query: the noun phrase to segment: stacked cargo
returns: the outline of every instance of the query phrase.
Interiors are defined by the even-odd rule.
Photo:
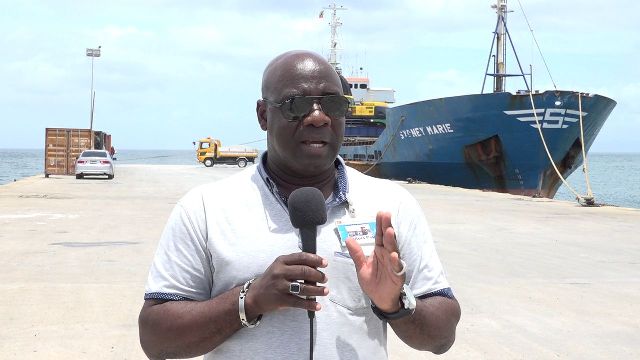
[[[46,128],[45,141],[45,162],[44,167],[45,177],[49,177],[49,175],[73,175],[75,172],[75,161],[82,151],[89,149],[108,150],[111,148],[111,135],[100,131],[93,131],[93,145],[92,147],[91,135],[92,131],[88,129],[56,128]]]

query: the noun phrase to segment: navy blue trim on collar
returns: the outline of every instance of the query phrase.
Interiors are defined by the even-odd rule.
[[[279,201],[283,205],[286,210],[287,207],[287,198],[280,193],[277,188],[276,184],[270,178],[266,170],[266,165],[267,153],[266,151],[261,154],[257,165],[257,169],[260,176],[266,185],[269,190]]]
[[[336,182],[333,194],[333,198],[327,205],[330,207],[334,207],[342,204],[347,201],[348,187],[348,178],[347,178],[345,165],[343,159],[339,156],[335,160],[336,172]]]
[[[327,204],[327,207],[334,207],[344,203],[347,201],[348,187],[348,181],[344,161],[339,155],[335,160],[334,164],[336,168],[336,184],[331,199]],[[258,162],[257,169],[260,176],[263,180],[270,191],[279,201],[283,205],[286,210],[287,206],[287,197],[280,193],[274,181],[270,179],[270,178],[266,170],[267,151],[262,153]]]

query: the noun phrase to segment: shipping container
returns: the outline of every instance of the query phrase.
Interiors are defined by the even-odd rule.
[[[44,167],[45,177],[49,177],[49,175],[75,175],[75,161],[82,151],[86,150],[91,148],[91,130],[87,129],[57,128],[46,128],[45,137],[45,163]],[[104,149],[109,150],[111,146],[111,135],[105,133],[101,131],[93,131],[94,136],[93,149]]]

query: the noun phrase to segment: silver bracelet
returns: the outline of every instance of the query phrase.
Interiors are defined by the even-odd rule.
[[[239,295],[239,316],[241,323],[243,327],[252,328],[256,327],[259,323],[262,317],[261,313],[256,319],[248,323],[245,311],[245,300],[248,290],[250,286],[257,278],[252,278],[245,283],[242,288]]]

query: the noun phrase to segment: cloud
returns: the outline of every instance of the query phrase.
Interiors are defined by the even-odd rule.
[[[0,147],[19,146],[41,147],[42,128],[55,125],[80,126],[88,116],[91,63],[84,53],[84,48],[102,45],[103,56],[94,60],[95,87],[97,94],[97,125],[112,133],[122,147],[153,148],[160,137],[166,146],[181,148],[197,137],[210,135],[222,138],[225,143],[241,143],[264,136],[256,126],[254,110],[264,66],[277,54],[292,49],[311,49],[326,55],[329,42],[328,10],[324,19],[318,19],[318,13],[327,3],[289,0],[228,2],[160,0],[112,1],[97,7],[93,3],[63,0],[54,3],[33,0],[14,3],[0,14],[0,49],[0,76],[4,85],[0,90],[0,122],[7,123],[4,134],[0,134]],[[393,2],[373,0],[365,2],[343,1],[348,10],[339,12],[343,25],[340,29],[341,61],[347,74],[359,71],[368,74],[374,87],[393,87],[399,103],[480,92],[495,20],[490,1],[460,0],[401,0]],[[574,3],[546,0],[528,0],[523,4],[559,88],[602,93],[618,101],[618,106],[600,136],[613,149],[622,132],[638,133],[638,71],[635,64],[640,46],[640,29],[633,14],[640,12],[640,3],[628,0],[618,0],[606,6],[593,0],[583,0],[577,8]],[[536,88],[551,86],[533,43],[516,1],[510,1],[509,25],[524,66],[533,62]],[[15,137],[30,140],[16,143]],[[516,79],[508,83],[517,89]],[[140,138],[142,132],[153,135]]]

